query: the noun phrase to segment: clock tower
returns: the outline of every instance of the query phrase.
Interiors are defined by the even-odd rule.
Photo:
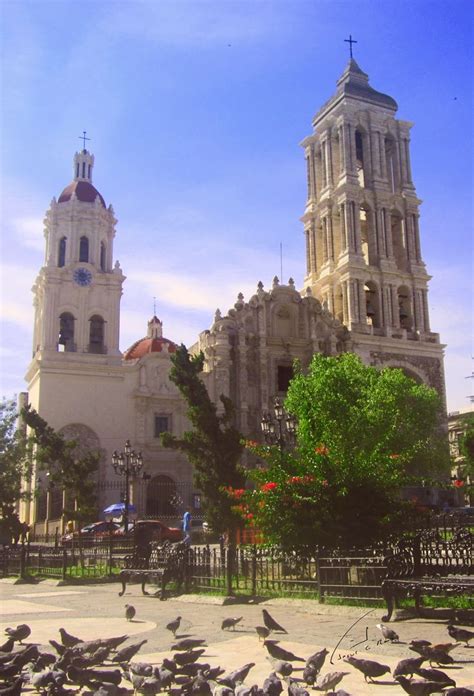
[[[33,363],[44,359],[58,361],[62,364],[86,360],[98,364],[119,362],[121,354],[119,348],[119,323],[120,301],[124,277],[118,263],[113,266],[113,246],[116,219],[111,205],[107,208],[103,197],[92,184],[94,156],[84,149],[74,155],[73,180],[51,204],[45,219],[45,264],[39,274],[33,289],[34,294],[35,316],[33,344]]]

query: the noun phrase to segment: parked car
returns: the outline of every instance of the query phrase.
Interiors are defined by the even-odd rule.
[[[146,533],[147,538],[151,541],[163,541],[168,540],[172,542],[177,542],[182,540],[184,535],[181,529],[172,527],[169,527],[159,520],[138,520],[129,523],[127,536],[134,536],[142,530]],[[125,536],[125,531],[124,526],[120,526],[113,534],[118,535]]]
[[[108,536],[111,532],[115,533],[119,526],[117,523],[109,521],[98,521],[84,526],[80,531],[81,535],[90,539],[90,538]],[[62,542],[71,542],[78,539],[79,535],[79,531],[77,531],[66,533],[62,538]]]

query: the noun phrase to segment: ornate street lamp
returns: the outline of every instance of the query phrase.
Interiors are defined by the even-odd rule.
[[[295,440],[297,422],[296,417],[286,412],[283,407],[282,400],[280,397],[275,397],[273,405],[273,415],[269,412],[264,412],[261,421],[261,428],[265,441],[269,444],[277,444],[282,454],[286,446],[290,446],[294,444]]]
[[[140,472],[143,466],[143,460],[141,452],[137,454],[131,447],[130,441],[127,440],[124,447],[124,451],[119,453],[115,450],[112,456],[112,465],[116,474],[120,476],[125,476],[125,509],[123,517],[125,534],[128,532],[128,520],[130,501],[130,494],[129,481],[135,479]]]

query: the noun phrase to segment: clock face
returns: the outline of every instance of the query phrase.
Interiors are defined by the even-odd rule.
[[[79,267],[75,270],[73,274],[73,278],[76,283],[81,286],[87,286],[91,284],[92,278],[92,274],[88,269]]]

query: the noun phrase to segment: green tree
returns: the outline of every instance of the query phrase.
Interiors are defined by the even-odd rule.
[[[176,385],[187,403],[187,414],[193,430],[184,433],[183,439],[179,439],[168,433],[162,433],[163,446],[183,451],[193,466],[195,483],[203,495],[203,506],[211,526],[218,532],[228,531],[232,535],[237,525],[241,524],[240,518],[235,514],[231,500],[222,490],[226,487],[244,487],[245,477],[238,464],[243,450],[240,434],[233,424],[234,409],[231,400],[222,394],[220,398],[223,408],[223,413],[218,415],[216,405],[211,401],[206,388],[199,375],[202,371],[204,358],[202,353],[196,356],[190,356],[185,346],[181,345],[171,359],[173,364],[169,377]]]
[[[64,511],[68,518],[77,520],[81,524],[94,518],[97,514],[96,499],[96,475],[100,459],[100,452],[80,452],[79,443],[73,440],[65,440],[63,436],[58,433],[33,409],[28,405],[22,411],[22,416],[25,422],[33,432],[32,440],[35,450],[35,461],[39,469],[46,471],[50,485],[55,486],[65,491],[68,505]]]
[[[366,366],[353,353],[333,358],[315,354],[306,375],[299,368],[290,384],[285,407],[298,418],[297,445],[294,451],[281,457],[275,448],[250,445],[251,449],[268,461],[268,468],[251,473],[257,485],[253,492],[233,492],[231,496],[243,515],[262,528],[267,538],[288,545],[303,541],[309,544],[364,545],[402,527],[413,504],[401,501],[400,492],[403,485],[415,481],[417,475],[438,475],[440,466],[448,478],[449,463],[440,427],[441,402],[435,390],[416,383],[398,369],[378,369]]]
[[[460,438],[459,445],[459,452],[463,459],[462,470],[463,468],[463,475],[468,476],[471,478],[474,476],[474,414],[470,414],[465,421],[465,428]]]
[[[0,511],[2,534],[9,540],[12,536],[16,536],[21,524],[15,507],[18,501],[27,499],[29,495],[22,487],[22,482],[27,480],[31,475],[30,443],[21,429],[17,428],[18,414],[15,401],[3,399],[0,404]]]

